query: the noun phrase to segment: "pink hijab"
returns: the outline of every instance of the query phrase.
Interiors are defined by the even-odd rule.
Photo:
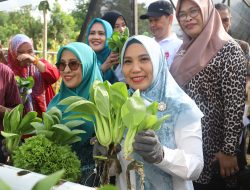
[[[209,62],[217,53],[228,41],[233,38],[227,34],[222,25],[220,17],[218,13],[214,7],[212,0],[188,0],[195,3],[200,8],[203,20],[204,27],[202,31],[197,38],[191,39],[188,35],[184,33],[183,43],[176,55],[170,69],[171,74],[172,74],[176,81],[180,86],[183,86],[189,81],[199,72],[206,67]],[[177,4],[176,15],[180,14],[179,13],[182,0],[178,0]]]

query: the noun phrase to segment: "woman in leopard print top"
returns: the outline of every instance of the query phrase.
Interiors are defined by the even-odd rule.
[[[224,30],[219,15],[215,9],[212,0],[207,0],[206,3],[202,0],[178,0],[176,12],[178,21],[184,33],[184,41],[170,69],[173,76],[177,82],[196,103],[203,113],[202,124],[204,163],[204,168],[199,178],[194,184],[195,190],[218,189],[222,190],[226,189],[227,184],[223,178],[216,178],[215,171],[223,177],[233,176],[238,169],[237,160],[236,156],[238,149],[240,135],[242,131],[242,119],[244,108],[245,93],[246,69],[242,52],[237,44]],[[219,162],[219,167],[215,169],[215,160]]]

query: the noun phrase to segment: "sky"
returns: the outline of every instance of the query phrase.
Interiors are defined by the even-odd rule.
[[[8,11],[19,10],[21,6],[28,5],[28,4],[32,4],[34,8],[40,4],[38,3],[42,0],[6,0],[8,1],[0,2],[0,11]],[[66,12],[68,10],[66,9],[72,10],[74,7],[74,1],[72,0],[59,0],[59,2],[66,6],[62,6]],[[147,6],[148,5],[152,2],[157,0],[137,0],[138,3],[144,2]],[[50,5],[52,5],[54,2],[54,0],[49,0]]]
[[[6,1],[0,2],[0,11],[8,11],[19,10],[22,6],[31,4],[33,5],[32,7],[34,8],[38,6],[41,1],[42,0],[8,0]],[[59,2],[63,4],[62,8],[66,11],[67,9],[65,8],[68,8],[70,10],[74,8],[74,6],[72,6],[74,1],[72,0],[59,0]],[[52,5],[54,2],[54,0],[49,0],[50,5]]]

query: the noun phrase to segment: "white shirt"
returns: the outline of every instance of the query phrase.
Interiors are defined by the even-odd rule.
[[[162,162],[156,165],[164,171],[172,175],[173,183],[173,190],[193,190],[192,180],[196,180],[199,176],[203,168],[203,161],[202,140],[201,121],[196,122],[184,127],[175,127],[175,136],[176,144],[177,148],[173,150],[163,146],[164,152],[164,158]],[[118,156],[122,167],[122,173],[118,177],[117,184],[121,190],[127,190],[126,177],[126,169],[129,162],[123,158],[123,152],[121,151]],[[135,173],[131,171],[131,179],[132,189],[135,189]],[[160,186],[162,184],[158,184],[159,188],[154,190],[161,190],[165,188]],[[178,126],[178,122],[177,120],[176,126]]]
[[[159,42],[158,42],[161,47],[163,50],[169,66],[169,68],[172,63],[177,52],[182,44],[182,40],[178,38],[176,34],[174,33],[173,32],[170,36],[164,39]]]

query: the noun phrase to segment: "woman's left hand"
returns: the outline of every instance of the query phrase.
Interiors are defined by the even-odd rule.
[[[233,175],[239,170],[237,162],[237,157],[235,156],[228,155],[221,153],[223,152],[219,152],[215,154],[215,160],[216,158],[219,162],[220,168],[220,173],[222,177],[224,177],[228,176]]]
[[[163,148],[160,142],[159,141],[157,136],[153,130],[148,130],[146,131],[142,131],[138,133],[135,137],[135,141],[133,144],[134,151],[143,157],[144,160],[149,163],[160,163],[163,159],[164,155]]]
[[[105,72],[109,69],[114,65],[118,64],[119,62],[119,54],[114,52],[111,52],[107,59],[106,60],[102,65],[102,67],[101,65],[102,72]]]

